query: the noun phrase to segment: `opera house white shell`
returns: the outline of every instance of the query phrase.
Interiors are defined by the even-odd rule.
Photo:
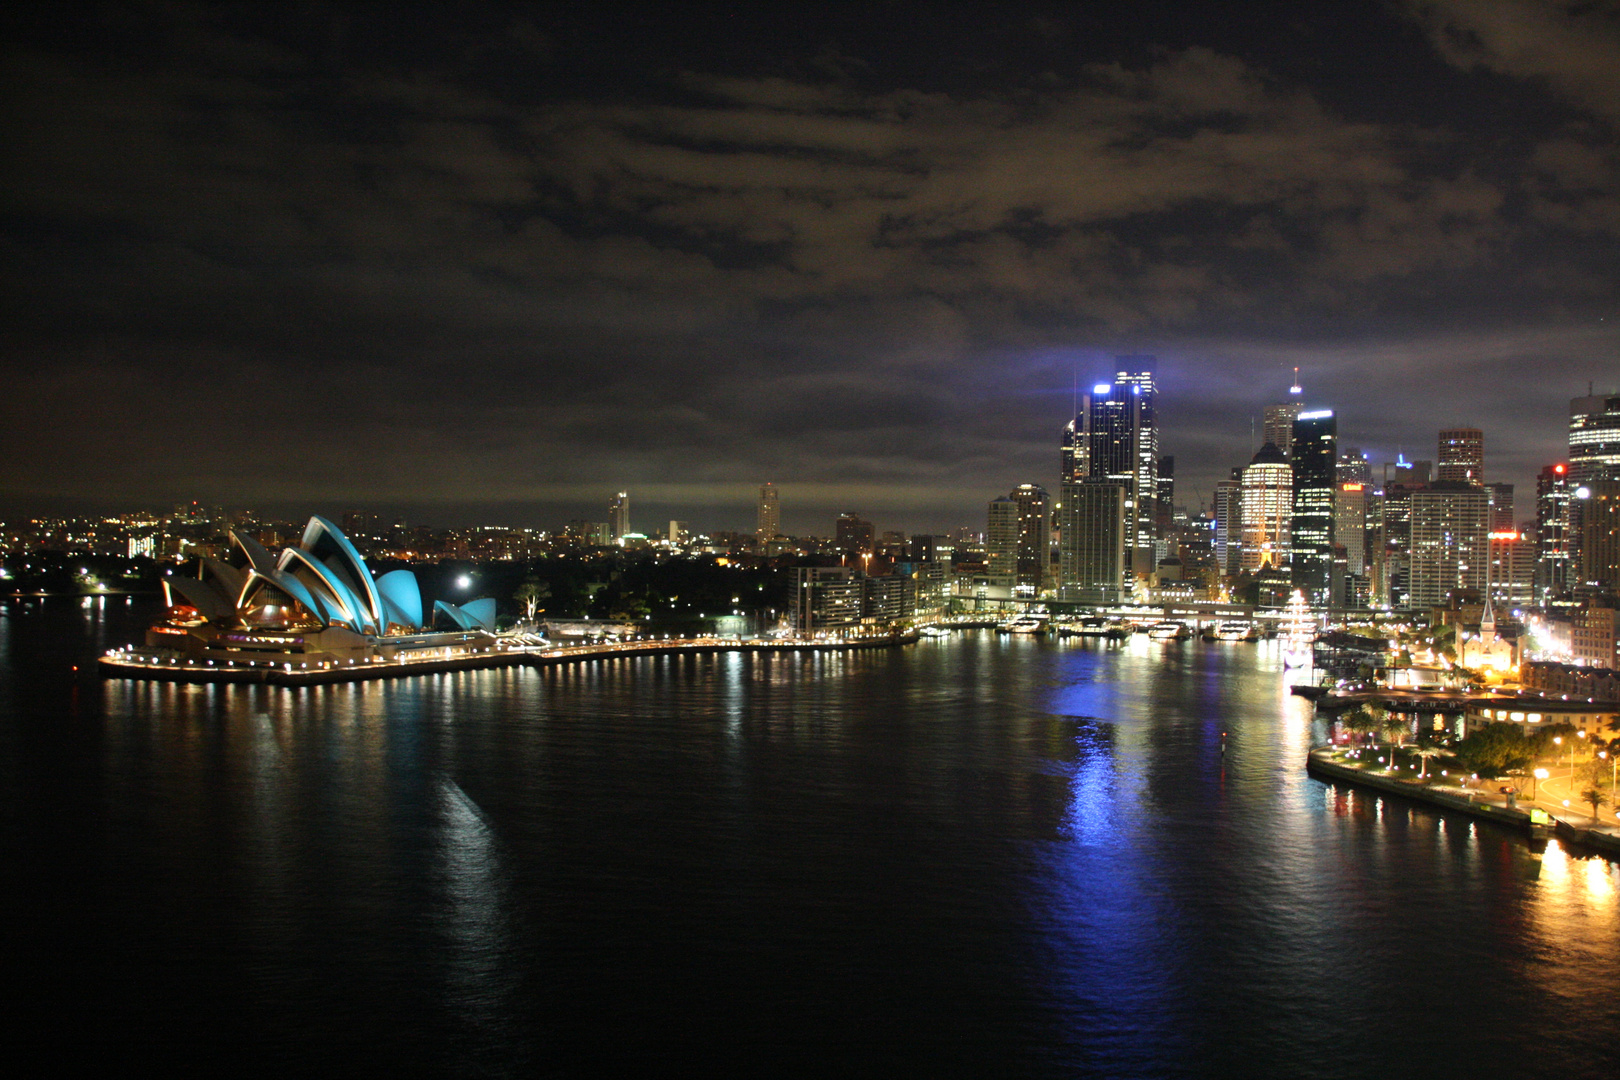
[[[274,556],[252,537],[231,531],[231,560],[201,559],[197,577],[173,576],[163,579],[169,618],[149,630],[146,644],[190,658],[223,663],[287,665],[440,656],[484,648],[493,640],[496,610],[494,598],[481,598],[460,606],[439,600],[425,610],[418,580],[410,570],[395,570],[374,579],[356,548],[331,521],[317,515],[310,519],[299,543]]]

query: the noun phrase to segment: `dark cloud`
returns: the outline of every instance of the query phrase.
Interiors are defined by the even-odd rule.
[[[1165,450],[1177,454],[1184,492],[1203,491],[1249,455],[1249,422],[1301,365],[1312,400],[1340,407],[1344,441],[1421,456],[1443,422],[1485,425],[1492,465],[1520,483],[1561,452],[1565,400],[1615,372],[1620,166],[1613,142],[1620,46],[1610,5],[1505,4],[1299,5],[1287,47],[1270,22],[1184,20],[1164,6],[1080,15],[1058,6],[978,35],[953,28],[949,55],[891,33],[899,9],[876,8],[870,25],[829,17],[749,23],[721,41],[712,13],[644,22],[474,6],[384,26],[368,8],[307,7],[281,23],[233,8],[119,7],[66,24],[19,23],[0,71],[0,116],[12,165],[3,189],[6,303],[0,490],[16,499],[71,494],[118,504],[202,496],[235,502],[418,503],[448,514],[493,505],[549,525],[619,488],[703,525],[747,525],[751,486],[773,479],[806,530],[847,505],[916,529],[976,522],[987,498],[1023,480],[1051,483],[1073,383],[1109,372],[1112,352],[1155,352],[1163,359]],[[991,9],[949,7],[956,21]]]

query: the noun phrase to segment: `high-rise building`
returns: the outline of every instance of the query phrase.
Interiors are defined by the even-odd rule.
[[[988,504],[985,548],[987,569],[992,584],[1011,586],[1016,584],[1020,533],[1020,518],[1018,502],[1009,496],[1001,496]]]
[[[1164,538],[1169,535],[1174,523],[1174,485],[1175,459],[1173,455],[1164,455],[1159,458],[1157,468],[1157,482],[1155,494],[1155,534],[1162,549]]]
[[[1051,510],[1048,492],[1037,485],[1022,484],[1010,494],[1019,507],[1019,534],[1016,565],[1017,585],[1030,590],[1037,595],[1047,587],[1051,560]]]
[[[1125,594],[1127,571],[1124,560],[1126,524],[1124,484],[1101,478],[1087,478],[1080,481],[1066,481],[1060,490],[1059,529],[1059,595],[1061,599],[1092,604],[1117,604]]]
[[[1575,538],[1572,534],[1572,514],[1571,499],[1574,488],[1564,463],[1543,467],[1537,478],[1536,527],[1536,602],[1544,605],[1551,599],[1569,591],[1574,580]]]
[[[1293,499],[1292,466],[1274,443],[1267,442],[1243,470],[1241,494],[1241,570],[1251,574],[1263,568],[1280,569],[1289,565]]]
[[[875,532],[873,523],[862,518],[854,512],[845,512],[837,519],[835,527],[835,544],[842,553],[848,556],[869,555],[873,553]]]
[[[1113,383],[1097,383],[1084,399],[1083,412],[1065,433],[1066,445],[1063,461],[1066,477],[1073,477],[1082,464],[1078,447],[1083,440],[1086,477],[1122,484],[1126,492],[1126,564],[1134,575],[1151,571],[1155,562],[1159,458],[1156,413],[1155,357],[1147,356],[1119,356]]]
[[[1483,432],[1474,428],[1454,428],[1440,431],[1438,439],[1438,465],[1437,480],[1444,482],[1483,483]]]
[[[1358,483],[1370,488],[1373,484],[1372,470],[1369,460],[1359,448],[1351,447],[1345,449],[1340,455],[1336,469],[1336,480],[1340,483]]]
[[[1570,404],[1569,477],[1577,484],[1597,479],[1620,479],[1620,396],[1591,396],[1572,400]]]
[[[1490,592],[1493,603],[1511,609],[1528,607],[1534,603],[1535,565],[1533,540],[1515,530],[1501,531],[1490,532]]]
[[[756,535],[762,551],[769,541],[781,535],[778,491],[770,482],[759,487],[756,520]]]
[[[1298,370],[1296,367],[1294,382],[1290,387],[1287,403],[1265,407],[1263,414],[1263,443],[1274,444],[1287,459],[1291,454],[1294,422],[1303,408],[1303,391],[1298,379]]]
[[[1366,530],[1367,486],[1360,482],[1339,481],[1336,486],[1334,501],[1334,542],[1344,547],[1346,555],[1346,572],[1363,578],[1367,575]]]
[[[609,503],[609,528],[612,542],[621,542],[623,538],[631,532],[630,520],[629,497],[626,492],[620,491]]]
[[[1060,462],[1060,483],[1077,482],[1089,475],[1088,408],[1086,412],[1079,412],[1065,427],[1062,440]]]
[[[1232,479],[1216,482],[1214,515],[1215,521],[1213,545],[1217,571],[1220,575],[1233,576],[1241,570],[1242,542],[1242,471],[1234,468]]]
[[[1294,585],[1303,591],[1307,602],[1314,606],[1328,606],[1333,600],[1334,501],[1336,468],[1338,460],[1336,418],[1332,409],[1301,412],[1295,421],[1291,456],[1293,499],[1290,545]]]
[[[1470,593],[1483,599],[1489,557],[1489,498],[1480,486],[1468,483],[1439,481],[1410,493],[1410,608],[1444,607]]]
[[[1580,484],[1573,493],[1579,508],[1580,527],[1579,566],[1579,582],[1587,588],[1605,592],[1620,592],[1620,479],[1593,479]]]
[[[1491,511],[1491,532],[1517,532],[1517,525],[1514,514],[1514,486],[1510,483],[1497,482],[1484,485],[1488,492]]]

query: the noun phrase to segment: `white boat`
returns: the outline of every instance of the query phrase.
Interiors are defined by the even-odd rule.
[[[1216,641],[1256,641],[1259,635],[1256,627],[1250,623],[1238,621],[1228,621],[1219,623],[1215,628],[1213,636]]]
[[[1012,633],[1033,634],[1043,633],[1046,624],[1041,620],[1032,616],[1023,616],[1000,625],[998,629],[1004,632]]]
[[[1192,635],[1186,624],[1174,621],[1163,621],[1155,624],[1148,629],[1148,636],[1154,640],[1186,640]]]

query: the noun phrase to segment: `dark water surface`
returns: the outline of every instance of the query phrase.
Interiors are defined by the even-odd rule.
[[[583,1074],[590,1072],[867,1075],[1614,1076],[1620,1056],[1620,873],[1549,843],[1543,855],[1496,827],[1306,778],[1305,749],[1323,736],[1304,701],[1289,696],[1276,654],[1252,644],[1047,642],[975,632],[895,650],[830,657],[643,658],[546,672],[496,671],[297,690],[104,681],[82,669],[103,649],[137,639],[152,609],[120,600],[0,602],[0,921],[16,1058],[77,1065],[266,1073]]]

